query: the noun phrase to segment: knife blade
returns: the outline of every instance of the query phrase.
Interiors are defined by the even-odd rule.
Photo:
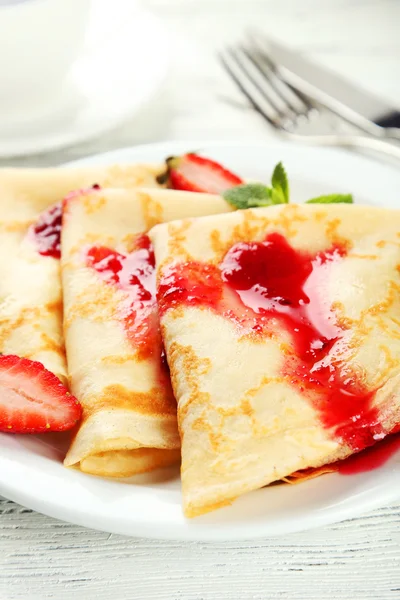
[[[252,39],[256,41],[258,49],[263,49],[279,73],[287,82],[360,129],[372,135],[392,137],[400,139],[400,110],[394,106],[370,92],[359,87],[350,81],[328,69],[317,64],[301,55],[298,50],[293,50],[259,32],[253,32]]]

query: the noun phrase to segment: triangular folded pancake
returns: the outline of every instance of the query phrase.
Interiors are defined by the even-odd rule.
[[[361,206],[315,205],[282,205],[157,226],[150,232],[158,267],[158,300],[162,331],[176,399],[182,442],[182,478],[185,514],[191,517],[211,510],[248,491],[256,489],[309,467],[318,467],[350,455],[379,440],[400,427],[400,211]]]
[[[162,168],[155,166],[132,165],[121,167],[96,167],[73,169],[0,169],[0,242],[3,259],[0,266],[1,295],[0,302],[0,353],[14,354],[39,361],[63,380],[67,379],[62,326],[62,303],[58,255],[61,220],[61,199],[72,190],[97,184],[128,186],[140,185],[157,186],[156,176]]]
[[[65,203],[62,239],[62,275],[64,299],[64,326],[69,376],[71,389],[83,405],[83,421],[65,460],[67,466],[77,465],[85,472],[106,476],[127,476],[178,461],[180,457],[180,443],[176,419],[176,404],[171,388],[166,362],[162,360],[162,347],[155,296],[155,273],[153,253],[146,233],[154,224],[178,218],[231,211],[228,204],[218,196],[161,190],[98,190],[71,198]]]

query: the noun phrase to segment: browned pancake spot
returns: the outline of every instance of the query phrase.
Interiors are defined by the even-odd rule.
[[[316,211],[313,216],[314,216],[314,220],[318,223],[324,220],[327,216],[327,215],[325,211]]]
[[[194,430],[202,431],[207,433],[211,449],[215,453],[221,452],[221,447],[224,446],[224,451],[226,451],[228,445],[232,443],[231,439],[222,433],[223,429],[221,420],[219,424],[218,431],[215,423],[211,424],[209,419],[216,420],[212,417],[212,413],[209,408],[207,415],[205,413],[193,421],[191,426],[193,431]]]
[[[226,249],[226,244],[222,241],[221,236],[221,232],[217,229],[211,231],[210,236],[210,241],[211,247],[213,251],[216,255],[221,256],[223,255]]]
[[[114,165],[107,168],[105,175],[99,183],[104,187],[154,187],[152,186],[161,187],[157,184],[156,177],[162,172],[163,168],[162,166],[149,165]]]
[[[388,282],[388,290],[386,296],[382,300],[382,301],[370,307],[363,312],[363,318],[368,314],[374,316],[384,313],[387,313],[389,309],[392,305],[399,297],[400,285],[392,280]]]
[[[137,250],[137,233],[129,233],[123,237],[121,241],[124,248],[125,252],[130,253],[136,250]],[[114,247],[116,246],[111,246]]]
[[[107,201],[104,195],[100,192],[92,192],[85,194],[81,196],[81,203],[83,207],[86,214],[93,214],[105,205]]]
[[[398,370],[400,366],[400,357],[393,357],[389,349],[385,345],[380,345],[379,348],[382,352],[385,358],[385,368],[381,376],[385,379],[385,371],[387,375],[391,371]]]
[[[142,212],[146,227],[147,231],[156,225],[163,222],[163,210],[162,205],[151,197],[150,195],[143,192],[138,192],[138,196],[140,201]]]
[[[177,224],[171,223],[168,224],[168,232],[169,236],[168,245],[169,254],[175,258],[179,257],[183,260],[190,261],[191,257],[189,253],[185,247],[185,243],[188,236],[188,232],[192,223],[191,219],[185,219]]]
[[[281,230],[285,236],[289,239],[294,237],[298,232],[295,224],[301,223],[307,221],[307,217],[302,214],[302,210],[298,205],[294,204],[290,204],[284,206],[277,218],[273,220],[274,226]]]
[[[235,414],[242,414],[246,416],[250,419],[253,435],[258,437],[268,434],[267,430],[261,426],[257,420],[255,411],[252,405],[251,400],[265,387],[274,383],[284,383],[285,379],[283,376],[269,377],[264,376],[258,385],[246,391],[239,403],[236,410],[231,412]]]
[[[105,387],[100,395],[89,396],[83,401],[85,418],[103,409],[117,409],[132,410],[139,413],[153,415],[153,416],[176,415],[177,408],[175,398],[167,394],[165,390],[159,387],[154,387],[148,392],[138,392],[130,390],[119,384],[116,384]]]
[[[47,303],[45,306],[45,310],[47,310],[50,314],[54,314],[58,317],[62,316],[63,310],[63,305],[62,300],[57,300]]]
[[[116,316],[116,307],[124,295],[122,291],[118,290],[112,286],[103,284],[99,281],[90,285],[77,297],[75,302],[65,311],[64,322],[64,328],[67,329],[75,319],[80,318],[89,320],[93,322],[105,322],[115,320]]]
[[[39,331],[42,329],[42,323],[44,319],[49,319],[53,320],[53,327],[55,334],[61,338],[61,320],[58,316],[62,306],[60,302],[54,302],[43,306],[23,307],[18,314],[10,318],[4,317],[0,319],[0,350],[11,336],[15,330],[22,328],[30,328]],[[59,353],[59,344],[55,343],[57,348],[56,352]]]
[[[172,386],[175,396],[178,397],[178,381],[183,376],[189,389],[189,397],[185,403],[185,405],[180,407],[178,422],[181,435],[184,433],[181,427],[183,420],[187,414],[192,403],[197,403],[209,405],[210,401],[210,395],[205,392],[201,392],[199,382],[200,376],[204,375],[210,370],[212,365],[210,359],[198,357],[191,346],[184,346],[174,342],[169,346],[168,353],[168,360],[170,371]]]
[[[385,248],[386,246],[390,245],[394,246],[398,248],[400,247],[400,242],[396,242],[392,240],[381,240],[376,243],[376,246],[381,249]]]
[[[330,242],[332,246],[338,245],[344,248],[349,252],[354,244],[349,240],[340,235],[339,231],[338,231],[341,225],[341,220],[338,218],[330,220],[326,223],[325,234],[327,238]]]
[[[348,258],[352,258],[364,260],[377,260],[379,257],[376,255],[370,254],[366,254],[350,253],[348,256]]]
[[[251,210],[246,210],[241,213],[242,219],[233,229],[230,239],[226,241],[223,254],[235,243],[242,241],[257,240],[264,234],[271,222],[271,220],[265,217],[262,217],[250,209]]]
[[[111,355],[102,357],[101,361],[103,364],[110,365],[121,365],[137,360],[137,356],[134,354],[128,354],[123,356],[119,355]]]
[[[44,351],[53,352],[65,358],[65,351],[64,344],[59,341],[57,341],[53,338],[46,334],[47,333],[42,332],[41,337],[43,345],[35,351]]]

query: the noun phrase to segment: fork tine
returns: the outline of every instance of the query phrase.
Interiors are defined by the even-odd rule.
[[[242,46],[242,50],[263,77],[267,79],[269,83],[281,100],[286,104],[287,108],[297,116],[303,115],[306,116],[314,107],[312,103],[302,94],[293,88],[279,76],[278,71],[276,67],[265,53],[258,48],[254,43],[252,49],[246,46]]]
[[[246,86],[245,80],[248,86],[249,80],[247,77],[247,73],[243,71],[242,66],[237,62],[234,54],[232,54],[232,50],[226,50],[228,51],[218,53],[222,65],[239,89],[246,97],[254,109],[258,113],[275,128],[280,128],[280,120],[277,115],[276,111],[272,110],[269,104],[262,103],[255,97],[254,92],[249,90]],[[242,78],[244,74],[246,79]],[[241,75],[238,74],[239,71]]]
[[[280,117],[293,119],[295,115],[270,84],[270,82],[266,76],[260,71],[248,57],[241,46],[229,50],[232,57],[241,68],[244,74],[254,87],[277,113]]]
[[[314,103],[304,94],[299,90],[295,88],[283,78],[280,72],[278,64],[269,56],[267,42],[263,39],[261,31],[247,31],[247,37],[249,45],[262,57],[262,61],[269,70],[273,72],[277,80],[279,80],[294,97],[306,107],[310,112],[316,109]]]

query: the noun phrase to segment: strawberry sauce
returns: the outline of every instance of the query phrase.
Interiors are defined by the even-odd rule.
[[[390,458],[400,451],[400,434],[395,434],[393,435],[389,435],[382,441],[377,443],[373,446],[351,456],[343,461],[336,463],[338,472],[344,475],[351,475],[369,471],[380,467],[390,460]]]
[[[159,290],[159,313],[182,304],[209,308],[234,321],[243,332],[261,336],[282,336],[282,328],[289,336],[289,351],[283,367],[283,376],[307,397],[319,412],[321,423],[332,432],[332,436],[357,451],[375,443],[383,435],[378,420],[378,414],[372,403],[374,392],[366,389],[362,381],[333,355],[345,347],[345,331],[339,327],[329,306],[324,305],[326,294],[324,290],[332,266],[346,255],[346,248],[335,246],[314,255],[299,251],[290,246],[282,235],[273,232],[262,242],[241,242],[234,245],[227,253],[219,266],[190,263],[180,264],[169,269],[161,280]]]
[[[33,225],[32,230],[37,247],[37,251],[42,255],[60,259],[61,255],[61,242],[62,210],[62,202],[59,202],[51,207],[46,211],[41,214],[37,222]]]
[[[127,298],[120,307],[120,317],[124,324],[129,339],[142,357],[152,355],[156,349],[161,353],[161,340],[159,332],[155,295],[155,263],[154,254],[150,240],[147,235],[139,235],[135,241],[135,249],[130,253],[125,255],[107,247],[99,246],[91,247],[87,252],[86,258],[88,266],[93,267],[106,282],[115,285],[127,294]]]
[[[45,211],[41,213],[36,223],[31,227],[30,232],[34,239],[39,253],[44,256],[49,256],[57,259],[61,259],[61,236],[63,209],[63,202],[61,201],[51,206]],[[65,201],[82,195],[89,192],[101,189],[98,184],[95,184],[88,188],[78,190],[71,192],[66,196]]]

